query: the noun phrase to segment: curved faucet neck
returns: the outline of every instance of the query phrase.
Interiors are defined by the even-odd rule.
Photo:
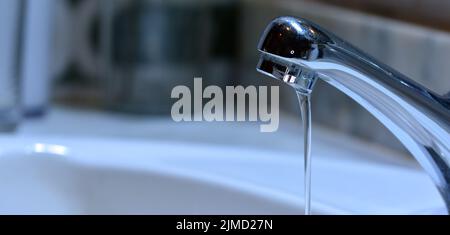
[[[404,145],[432,178],[440,192],[450,213],[450,108],[448,100],[437,95],[385,65],[359,51],[333,46],[323,49],[323,56],[313,61],[302,61],[302,65],[310,68],[316,71],[319,77],[349,96],[365,108],[392,132]]]

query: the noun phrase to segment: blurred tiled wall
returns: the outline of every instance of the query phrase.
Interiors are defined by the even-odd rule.
[[[432,28],[440,29],[446,31],[450,31],[450,6],[450,0],[398,0],[394,1],[390,0],[306,0],[312,2],[320,2],[353,9],[359,11],[408,22],[421,25]]]
[[[312,20],[321,25],[375,57],[439,94],[447,94],[450,90],[450,34],[404,23],[332,6],[308,1],[283,0],[279,1],[260,1],[246,0],[244,5],[242,30],[244,42],[241,47],[243,64],[254,65],[258,58],[256,50],[256,45],[261,34],[268,22],[275,17],[282,15],[298,16]],[[321,81],[317,86],[313,94],[313,121],[363,138],[367,140],[380,143],[398,149],[403,149],[400,143],[373,117],[356,103],[335,89]],[[283,107],[290,109],[293,113],[297,112],[295,96],[291,90],[284,88],[281,100],[288,99]],[[263,76],[247,71],[245,78],[264,83]]]

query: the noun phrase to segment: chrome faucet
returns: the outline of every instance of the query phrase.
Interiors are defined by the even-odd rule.
[[[317,25],[307,20],[293,17],[281,17],[275,19],[268,25],[259,42],[258,49],[261,55],[257,70],[262,73],[286,83],[293,87],[297,93],[308,94],[312,92],[315,83],[318,79],[322,79],[347,95],[364,107],[394,134],[410,152],[431,177],[445,201],[448,212],[450,212],[450,96],[441,96],[432,92],[391,68],[378,61]]]

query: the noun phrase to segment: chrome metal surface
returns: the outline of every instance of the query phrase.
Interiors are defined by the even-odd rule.
[[[281,17],[274,20],[269,24],[261,38],[258,47],[261,55],[257,70],[271,77],[281,80],[295,88],[297,92],[311,93],[317,79],[322,79],[346,94],[364,107],[391,131],[404,145],[432,178],[444,199],[450,213],[450,97],[438,95],[420,85],[386,65],[380,62],[327,31],[307,20],[291,17]]]

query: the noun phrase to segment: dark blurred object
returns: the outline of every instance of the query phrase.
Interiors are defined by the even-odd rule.
[[[206,83],[218,85],[224,85],[229,78],[235,60],[236,34],[237,9],[234,1],[223,2],[187,1],[163,1],[136,0],[124,3],[119,1],[107,1],[108,7],[104,7],[106,16],[102,17],[110,22],[103,25],[103,29],[108,29],[104,35],[109,41],[103,41],[106,45],[104,54],[107,62],[104,79],[107,84],[107,106],[114,110],[137,113],[160,114],[170,114],[170,107],[173,102],[170,98],[171,89],[178,85],[191,86],[194,76],[204,77]]]
[[[0,132],[7,131],[11,131],[15,130],[20,118],[19,98],[20,94],[19,84],[20,72],[20,57],[22,49],[22,42],[24,7],[25,2],[21,0],[1,0],[0,3]]]
[[[317,0],[321,2],[332,4],[368,13],[382,16],[403,21],[417,24],[432,28],[450,31],[450,1],[446,0],[402,0],[398,1],[384,0]],[[316,0],[307,0],[310,1],[318,1]]]
[[[204,84],[224,85],[236,79],[235,64],[238,60],[237,53],[239,34],[238,24],[239,16],[239,1],[205,1],[201,0],[183,1],[133,0],[84,0],[72,1],[58,1],[60,16],[57,22],[59,30],[56,41],[60,44],[55,63],[60,64],[56,70],[57,80],[55,92],[56,101],[72,105],[93,107],[140,114],[169,114],[172,101],[170,97],[171,89],[177,85],[192,85],[194,77],[203,77]]]

